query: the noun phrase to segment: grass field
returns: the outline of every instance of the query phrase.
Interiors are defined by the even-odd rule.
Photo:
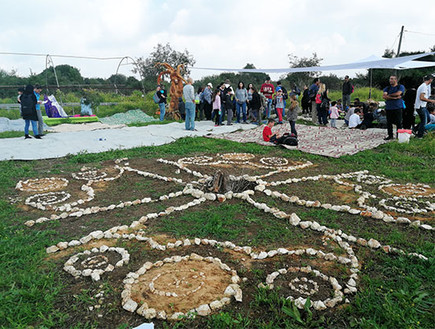
[[[77,240],[95,230],[106,230],[117,225],[129,225],[147,213],[158,212],[191,200],[190,195],[109,212],[93,214],[74,219],[54,220],[28,227],[23,223],[47,215],[45,211],[27,206],[23,200],[30,195],[15,190],[18,181],[46,177],[63,177],[70,181],[67,189],[73,197],[81,197],[80,182],[72,179],[70,174],[79,172],[83,166],[100,170],[113,165],[113,160],[127,157],[130,167],[152,172],[165,177],[177,177],[186,182],[199,180],[186,172],[177,173],[177,168],[155,161],[160,158],[176,161],[181,158],[206,155],[211,157],[232,152],[252,154],[254,158],[275,157],[297,162],[313,162],[312,167],[275,175],[274,180],[317,175],[328,175],[365,170],[374,175],[382,175],[397,184],[428,184],[434,189],[435,138],[431,134],[420,140],[411,139],[410,144],[387,143],[375,149],[335,159],[276,148],[205,138],[184,138],[168,145],[114,151],[97,154],[81,154],[53,160],[0,162],[0,319],[0,327],[5,328],[132,328],[148,320],[136,314],[125,311],[121,304],[122,282],[128,272],[136,271],[145,260],[155,261],[172,255],[170,250],[154,251],[144,245],[128,239],[113,242],[115,246],[128,249],[131,255],[130,264],[101,277],[101,281],[94,282],[89,278],[75,279],[63,270],[63,265],[70,256],[62,253],[47,255],[46,248],[61,241]],[[342,282],[349,273],[345,266],[322,263],[307,255],[299,258],[274,257],[269,261],[253,261],[250,265],[221,248],[190,246],[184,251],[220,258],[247,280],[241,284],[244,302],[234,302],[208,316],[178,321],[152,320],[158,328],[433,328],[435,263],[434,258],[434,232],[396,223],[386,223],[363,216],[284,203],[279,199],[256,192],[252,197],[257,201],[279,208],[288,213],[296,213],[303,220],[314,220],[325,226],[367,239],[373,238],[409,253],[423,254],[427,260],[405,255],[390,254],[350,243],[360,264],[357,293],[346,295],[347,301],[327,310],[298,309],[284,296],[289,288],[266,289],[257,287],[270,272],[288,266],[317,266]],[[287,222],[237,199],[209,202],[175,213],[149,220],[142,229],[160,243],[173,242],[178,239],[204,238],[226,241],[260,250],[284,247],[290,248],[309,247],[328,250],[339,255],[345,255],[338,245],[326,242],[320,233],[291,226]],[[89,201],[89,206],[113,204],[145,195],[155,199],[183,188],[171,182],[162,182],[127,172],[118,179],[95,185],[95,199]],[[326,180],[275,187],[276,191],[296,194],[311,200],[334,203],[339,198],[353,204],[353,193],[340,191]],[[251,168],[235,165],[226,165],[217,169],[235,175],[254,175],[266,173],[261,167]],[[420,215],[422,222],[434,225],[433,212]],[[216,169],[197,165],[192,169],[212,174]],[[97,293],[104,292],[104,300],[96,310]],[[89,248],[79,246],[76,250],[81,251]]]

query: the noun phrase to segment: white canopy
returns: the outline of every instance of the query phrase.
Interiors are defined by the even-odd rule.
[[[346,70],[365,69],[396,69],[400,70],[404,69],[428,67],[435,67],[435,62],[415,61],[417,59],[430,55],[434,55],[435,51],[434,52],[426,53],[394,58],[381,58],[376,56],[372,56],[366,59],[356,62],[345,64],[318,66],[306,67],[271,69],[242,69],[220,68],[206,68],[192,67],[192,69],[210,70],[230,72],[236,72],[257,73],[261,72],[266,73],[292,73],[301,72],[324,71]]]

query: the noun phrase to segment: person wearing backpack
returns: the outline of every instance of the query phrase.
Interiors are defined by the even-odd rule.
[[[27,85],[24,91],[19,100],[21,107],[21,114],[25,122],[24,133],[25,131],[25,139],[31,138],[29,134],[29,127],[31,123],[34,136],[37,139],[42,139],[38,131],[37,122],[38,124],[38,117],[36,109],[37,99],[34,93],[34,89],[32,85]]]

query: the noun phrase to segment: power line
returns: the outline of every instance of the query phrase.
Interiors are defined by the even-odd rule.
[[[419,34],[433,36],[435,36],[435,34],[427,33],[423,32],[419,32],[406,30],[404,32]]]
[[[116,60],[121,59],[125,56],[115,57],[97,57],[87,56],[67,55],[62,55],[56,54],[54,55],[50,54],[30,53],[26,53],[6,52],[0,52],[0,54],[5,55],[12,55],[33,56],[40,56],[45,57],[48,55],[52,57],[73,58],[82,59],[103,60]]]

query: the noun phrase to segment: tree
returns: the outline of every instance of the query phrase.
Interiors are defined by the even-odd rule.
[[[164,69],[154,66],[158,63],[167,63],[175,68],[182,63],[184,65],[184,69],[182,72],[183,77],[191,73],[189,67],[192,67],[196,62],[193,56],[185,49],[183,53],[172,49],[169,43],[165,44],[167,45],[158,44],[154,49],[150,56],[145,59],[141,57],[136,59],[137,65],[133,70],[134,73],[141,72],[146,84],[150,84],[154,86],[159,73]]]
[[[306,67],[319,66],[324,58],[319,58],[315,52],[314,52],[311,57],[302,57],[300,58],[292,54],[288,54],[289,62],[291,68]],[[309,85],[314,77],[319,76],[321,72],[314,71],[312,72],[304,72],[290,73],[286,75],[285,80],[291,84],[289,85],[295,84],[299,86],[303,86],[305,84]]]

